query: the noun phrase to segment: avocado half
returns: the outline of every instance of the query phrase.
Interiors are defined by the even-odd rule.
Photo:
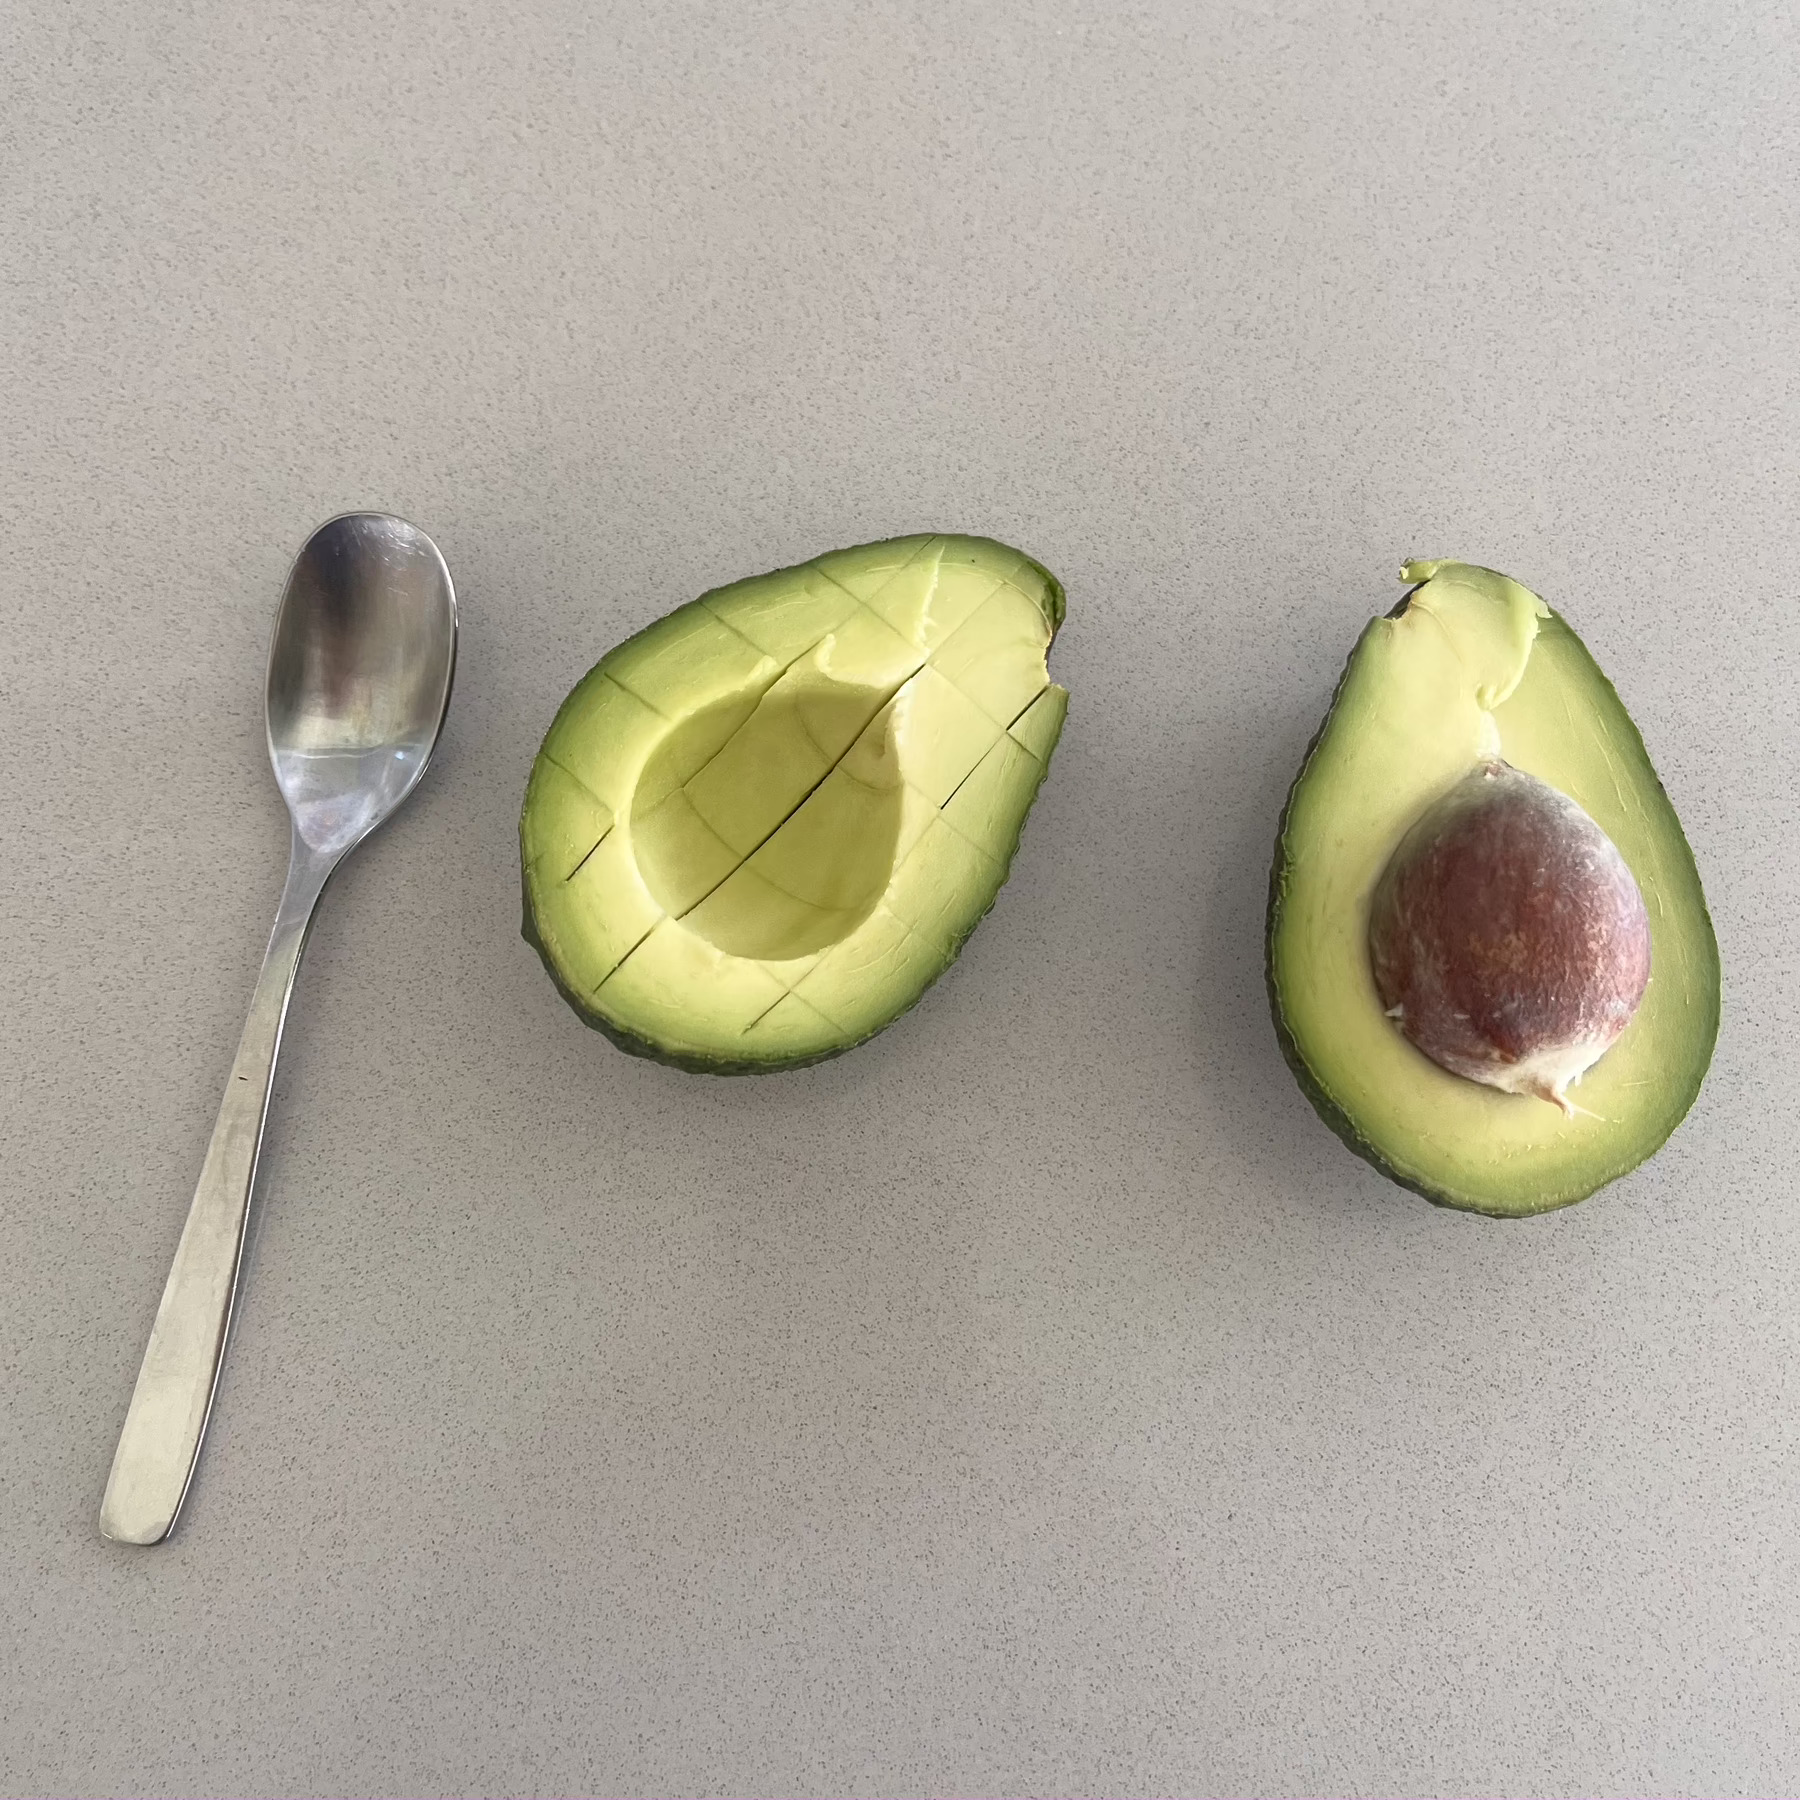
[[[1579,1201],[1650,1157],[1690,1109],[1711,1059],[1721,1006],[1718,951],[1694,859],[1637,730],[1609,682],[1570,627],[1536,595],[1503,575],[1464,563],[1408,562],[1400,575],[1415,586],[1391,615],[1372,621],[1359,639],[1286,801],[1272,871],[1266,942],[1268,990],[1283,1053],[1318,1112],[1347,1145],[1399,1183],[1437,1203],[1500,1217],[1535,1214]],[[1499,758],[1570,796],[1604,829],[1634,874],[1651,922],[1651,980],[1634,1019],[1575,1090],[1580,1110],[1568,1115],[1532,1096],[1500,1092],[1443,1070],[1403,1039],[1378,998],[1368,950],[1370,903],[1379,878],[1407,828],[1484,758]]]
[[[570,692],[532,767],[520,824],[525,934],[577,1015],[629,1051],[701,1072],[740,1073],[792,1068],[837,1054],[880,1030],[919,999],[997,898],[1062,727],[1068,694],[1048,679],[1045,654],[1065,611],[1061,584],[1030,557],[986,538],[934,534],[861,545],[706,593],[615,648]]]

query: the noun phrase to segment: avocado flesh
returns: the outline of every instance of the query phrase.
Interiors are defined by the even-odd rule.
[[[857,547],[713,591],[647,628],[605,656],[565,700],[536,758],[520,823],[526,934],[576,1012],[632,1052],[719,1073],[782,1069],[836,1054],[892,1022],[946,968],[999,892],[1060,732],[1068,695],[1049,681],[1044,657],[1065,608],[1060,584],[1029,557],[985,538],[923,535]]]
[[[1272,879],[1268,944],[1270,998],[1287,1058],[1319,1112],[1348,1144],[1397,1181],[1440,1203],[1499,1216],[1522,1216],[1573,1203],[1638,1165],[1662,1144],[1693,1103],[1710,1060],[1720,1011],[1718,953],[1693,857],[1628,713],[1574,632],[1539,598],[1505,576],[1457,562],[1408,563],[1402,578],[1419,584],[1396,614],[1372,622],[1353,651],[1329,712],[1288,797]],[[1370,899],[1383,868],[1410,824],[1484,757],[1498,757],[1569,795],[1604,829],[1635,875],[1651,921],[1651,982],[1632,1024],[1571,1093],[1581,1111],[1568,1118],[1538,1099],[1498,1092],[1445,1072],[1412,1047],[1382,1012],[1366,950]]]

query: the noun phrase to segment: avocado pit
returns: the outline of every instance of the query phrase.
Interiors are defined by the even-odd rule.
[[[1425,812],[1404,835],[1378,881],[1372,900],[1368,940],[1372,971],[1383,1006],[1410,1043],[1447,1071],[1504,1091],[1537,1096],[1573,1113],[1566,1091],[1618,1039],[1638,1008],[1649,981],[1651,945],[1648,916],[1636,880],[1611,838],[1571,797],[1502,761],[1486,759]]]

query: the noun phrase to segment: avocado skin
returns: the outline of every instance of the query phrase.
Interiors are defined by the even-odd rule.
[[[1304,1059],[1287,1022],[1274,966],[1274,946],[1285,899],[1288,871],[1288,825],[1297,797],[1303,790],[1313,758],[1327,731],[1364,642],[1382,621],[1378,619],[1367,624],[1350,651],[1323,718],[1308,743],[1279,817],[1271,870],[1264,942],[1265,984],[1278,1043],[1295,1080],[1323,1122],[1348,1149],[1395,1184],[1440,1207],[1499,1221],[1530,1219],[1581,1202],[1617,1177],[1606,1176],[1587,1189],[1532,1212],[1486,1210],[1431,1187],[1396,1169],[1358,1129],[1350,1115],[1318,1081]],[[1709,911],[1702,903],[1698,917],[1712,951],[1714,995],[1718,993],[1718,958],[1716,934]],[[1643,1158],[1655,1153],[1685,1118],[1699,1092],[1695,1092]],[[1706,1034],[1706,1062],[1710,1062],[1721,1016],[1716,1005],[1702,1027]],[[1411,588],[1385,618],[1401,618],[1423,583]],[[1589,657],[1594,676],[1615,699],[1617,689]],[[1658,795],[1666,801],[1667,795],[1659,777],[1653,777]],[[1641,735],[1637,733],[1637,748],[1643,749]],[[1551,616],[1566,625],[1551,608]]]

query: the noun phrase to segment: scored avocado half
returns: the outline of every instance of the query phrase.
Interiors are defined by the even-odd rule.
[[[1579,1201],[1643,1161],[1664,1142],[1694,1101],[1711,1058],[1721,1005],[1718,952],[1693,856],[1636,729],[1608,680],[1568,625],[1538,597],[1501,574],[1457,562],[1410,562],[1401,574],[1416,585],[1392,615],[1372,621],[1353,650],[1328,712],[1293,784],[1280,825],[1268,910],[1267,979],[1277,1030],[1290,1065],[1321,1116],[1347,1144],[1397,1182],[1441,1204],[1498,1216],[1530,1215]],[[1371,909],[1420,833],[1442,817],[1464,825],[1483,792],[1541,794],[1540,783],[1568,798],[1621,856],[1641,895],[1649,930],[1649,977],[1630,1021],[1584,1074],[1573,1094],[1499,1090],[1506,1071],[1466,1079],[1423,1054],[1401,1029],[1402,1006],[1385,1007],[1370,960]],[[1575,920],[1559,895],[1544,895],[1548,864],[1512,871],[1496,866],[1523,839],[1496,802],[1487,864],[1447,837],[1440,862],[1460,854],[1465,904],[1479,908],[1502,885],[1573,935],[1602,934],[1605,921]],[[1515,934],[1486,945],[1487,954],[1529,963],[1534,948]],[[1466,1016],[1438,996],[1460,1030]]]
[[[1048,679],[1045,654],[1065,611],[1061,584],[1028,556],[985,538],[935,534],[862,545],[706,593],[610,651],[565,699],[534,763],[521,819],[525,935],[578,1015],[628,1050],[698,1071],[733,1073],[791,1068],[839,1053],[891,1023],[948,966],[1000,890],[1062,727],[1068,694]]]

